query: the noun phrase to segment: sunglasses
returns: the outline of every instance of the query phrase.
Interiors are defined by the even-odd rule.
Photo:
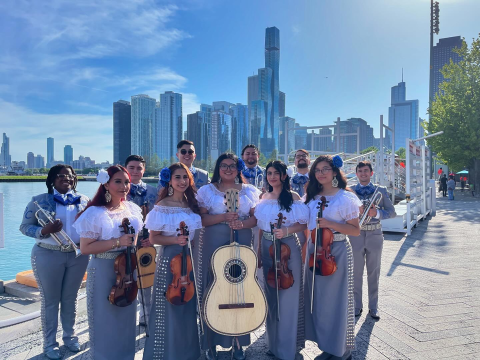
[[[187,150],[185,149],[181,149],[180,152],[182,155],[186,155],[187,154]],[[195,151],[190,149],[189,151],[188,149],[188,154],[191,155],[195,153]]]

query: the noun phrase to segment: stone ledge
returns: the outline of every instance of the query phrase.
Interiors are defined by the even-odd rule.
[[[21,298],[25,298],[32,299],[38,302],[41,298],[40,295],[40,291],[36,288],[17,283],[15,280],[11,280],[4,283],[5,293],[14,296]],[[81,288],[85,288],[86,284],[86,281],[82,281]]]

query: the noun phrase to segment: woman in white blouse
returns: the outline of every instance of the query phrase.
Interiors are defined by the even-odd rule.
[[[146,228],[150,231],[150,243],[162,245],[163,251],[157,262],[151,312],[149,322],[152,333],[146,341],[143,356],[145,360],[158,357],[167,360],[197,360],[200,356],[200,350],[197,325],[196,294],[185,304],[173,304],[166,300],[165,294],[173,278],[170,266],[173,258],[182,253],[183,248],[193,239],[196,230],[202,228],[200,212],[195,195],[194,179],[188,168],[183,163],[176,163],[161,171],[160,178],[162,189],[157,203],[147,216],[145,223]],[[188,228],[189,235],[180,235],[178,230],[182,221]],[[190,281],[195,285],[193,272],[190,272]]]
[[[137,235],[143,226],[141,209],[135,204],[125,200],[130,188],[130,177],[124,166],[116,165],[100,171],[97,179],[101,184],[95,196],[73,225],[80,236],[80,248],[83,254],[92,254],[87,271],[87,307],[89,326],[90,352],[91,358],[96,360],[119,359],[132,360],[135,356],[136,320],[136,312],[137,304],[136,300],[131,304],[125,307],[116,306],[110,303],[108,299],[111,288],[115,285],[116,279],[114,268],[115,258],[129,246],[133,246],[136,239],[136,234],[123,234],[121,225],[124,218],[128,218]]]
[[[197,197],[203,224],[206,228],[200,234],[198,243],[194,248],[194,256],[196,260],[199,294],[201,299],[209,283],[212,279],[209,273],[211,256],[217,248],[230,244],[231,229],[238,230],[238,241],[241,245],[252,246],[252,229],[256,224],[256,219],[253,215],[253,211],[259,200],[260,191],[252,185],[248,184],[244,178],[242,173],[244,162],[232,153],[224,153],[217,159],[211,183],[202,187],[198,190]],[[216,344],[228,349],[232,344],[232,337],[221,335],[205,327],[205,333],[201,340],[202,349],[207,350],[206,357],[213,360],[216,356]],[[228,212],[224,197],[225,191],[232,188],[240,190],[238,212]],[[245,360],[245,354],[241,347],[250,344],[250,335],[238,336],[240,348],[234,347],[232,356],[237,360]]]
[[[310,180],[306,192],[306,202],[310,210],[308,229],[313,231],[316,227],[332,229],[334,236],[334,241],[331,247],[331,253],[335,258],[337,269],[332,275],[327,276],[315,275],[313,313],[311,312],[312,272],[308,265],[310,256],[313,252],[314,246],[310,240],[306,243],[307,247],[305,266],[305,323],[306,339],[314,341],[323,352],[319,359],[351,359],[351,351],[355,345],[354,326],[355,328],[353,288],[353,256],[352,249],[347,236],[358,236],[360,232],[358,216],[361,203],[355,194],[348,190],[346,178],[341,169],[343,162],[339,156],[322,155],[317,158],[311,167],[309,175]],[[317,220],[318,208],[322,195],[326,198],[328,205],[324,210],[322,218]]]
[[[273,260],[269,252],[273,244],[273,236],[282,245],[288,246],[290,250],[290,258],[287,263],[289,268],[292,272],[294,282],[291,287],[284,289],[280,288],[278,292],[279,297],[277,302],[277,290],[265,281],[264,286],[268,307],[268,311],[266,323],[266,333],[268,348],[268,355],[281,359],[294,359],[298,348],[304,348],[303,293],[303,275],[300,240],[296,234],[305,230],[309,215],[308,207],[302,202],[298,194],[290,190],[290,178],[287,174],[287,167],[282,161],[271,161],[266,168],[267,191],[254,211],[258,226],[261,230],[258,253],[260,258],[259,267],[263,267],[264,278],[268,279],[269,270],[272,269]],[[280,228],[271,229],[271,223],[276,225],[280,213],[285,217],[285,221]]]

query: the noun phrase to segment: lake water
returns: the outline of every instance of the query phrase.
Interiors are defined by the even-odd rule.
[[[3,193],[4,199],[4,230],[5,241],[4,248],[0,250],[0,280],[9,280],[14,279],[16,274],[19,272],[31,269],[30,255],[32,247],[35,243],[34,239],[23,235],[19,230],[24,211],[26,206],[33,196],[48,192],[44,182],[0,182],[0,193]],[[99,184],[95,181],[80,181],[76,187],[79,192],[92,198],[98,188]]]

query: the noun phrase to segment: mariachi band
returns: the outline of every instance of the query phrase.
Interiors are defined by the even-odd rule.
[[[145,327],[146,337],[143,359],[198,359],[204,350],[206,359],[217,359],[217,345],[231,349],[233,359],[246,359],[245,349],[250,343],[250,334],[265,323],[266,331],[267,355],[280,359],[294,359],[307,340],[314,341],[322,352],[318,359],[351,359],[355,343],[355,317],[362,314],[362,280],[365,263],[367,267],[370,317],[378,321],[378,285],[383,238],[380,220],[396,215],[385,188],[370,183],[373,172],[370,162],[360,162],[356,168],[359,184],[352,189],[348,187],[340,156],[321,155],[311,164],[310,153],[302,148],[295,153],[296,174],[282,161],[271,161],[264,169],[258,165],[260,151],[254,144],[245,145],[240,157],[230,153],[222,154],[216,161],[212,179],[205,171],[192,166],[196,156],[193,142],[183,139],[177,146],[178,162],[161,170],[157,188],[144,183],[145,161],[140,155],[130,155],[124,165],[115,165],[98,172],[99,189],[91,200],[76,191],[77,179],[74,169],[67,165],[56,165],[50,169],[46,182],[48,193],[34,196],[25,211],[20,228],[23,234],[36,239],[31,258],[33,271],[41,294],[41,312],[44,354],[49,359],[62,359],[62,352],[56,339],[59,309],[63,332],[63,343],[70,352],[83,350],[74,331],[77,295],[86,270],[90,357],[94,359],[131,359],[135,358],[137,303],[140,310],[139,324]]]

